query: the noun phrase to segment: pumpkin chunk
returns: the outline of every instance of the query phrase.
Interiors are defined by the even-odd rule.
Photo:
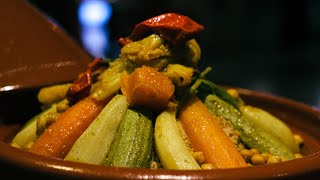
[[[120,83],[122,93],[126,96],[128,101],[130,105],[139,105],[144,106],[150,108],[154,110],[160,110],[167,106],[174,92],[174,86],[171,80],[166,76],[159,72],[154,68],[147,66],[143,66],[135,69],[130,75],[123,74],[121,81],[121,85]]]

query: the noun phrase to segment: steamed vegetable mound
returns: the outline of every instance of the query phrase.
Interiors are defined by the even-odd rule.
[[[105,59],[97,58],[89,64],[87,70],[80,74],[75,81],[65,84],[60,84],[40,89],[38,99],[42,106],[42,112],[36,115],[16,134],[11,144],[16,147],[39,155],[83,163],[110,166],[140,168],[188,170],[239,168],[267,164],[278,163],[302,157],[300,150],[303,144],[303,139],[292,131],[288,125],[280,119],[263,109],[246,104],[236,89],[225,89],[205,78],[212,68],[208,67],[202,71],[198,67],[198,63],[201,59],[201,49],[195,38],[205,28],[185,15],[167,13],[146,20],[136,25],[130,36],[118,39],[122,49],[117,59]]]

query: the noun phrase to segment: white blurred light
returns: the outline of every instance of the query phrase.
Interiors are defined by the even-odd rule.
[[[78,15],[79,21],[82,26],[96,27],[105,25],[109,20],[111,16],[112,12],[112,8],[109,2],[105,0],[84,0],[79,4]]]
[[[0,87],[0,92],[3,91],[8,91],[16,89],[20,87],[19,85],[11,85],[13,86],[8,86]]]

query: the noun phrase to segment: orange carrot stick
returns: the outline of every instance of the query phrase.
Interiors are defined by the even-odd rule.
[[[214,118],[220,118],[214,116],[210,113],[202,102],[196,97],[192,97],[182,108],[180,112],[179,118],[187,135],[189,138],[192,145],[195,150],[203,152],[205,159],[205,163],[211,163],[217,168],[230,168],[243,167],[247,166],[245,161],[235,146],[224,132],[221,126],[216,122]]]
[[[105,103],[98,101],[91,97],[87,97],[73,105],[69,109],[59,116],[57,120],[44,131],[35,142],[29,151],[38,154],[50,157],[64,158],[71,148],[74,143],[83,132],[90,124],[101,111]]]

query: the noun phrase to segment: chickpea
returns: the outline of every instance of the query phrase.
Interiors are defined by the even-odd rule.
[[[204,156],[202,152],[193,152],[192,155],[199,165],[203,164],[205,160]]]
[[[234,98],[236,99],[239,98],[239,94],[237,90],[235,89],[229,89],[227,90],[228,94],[229,94]]]
[[[269,153],[265,152],[260,154],[264,157],[265,161],[267,161],[270,155]]]
[[[253,155],[256,154],[260,154],[260,153],[257,149],[253,148],[251,149],[250,150]]]
[[[206,163],[201,165],[201,169],[206,170],[210,170],[215,169],[214,165],[210,163]]]
[[[302,137],[298,134],[294,134],[294,139],[297,145],[300,147],[303,145],[304,141]]]
[[[240,152],[243,157],[243,159],[244,157],[247,162],[250,161],[250,160],[253,155],[252,151],[251,151],[247,149],[244,149],[240,151]]]
[[[251,157],[251,161],[253,165],[260,165],[265,164],[265,160],[263,156],[260,154],[255,154]]]
[[[267,164],[272,164],[282,162],[282,158],[277,156],[270,156],[268,159]]]
[[[294,154],[296,159],[304,157],[303,156],[303,155],[299,153],[296,153]]]
[[[150,165],[150,169],[160,169],[160,164],[158,162],[154,161],[152,161]]]

